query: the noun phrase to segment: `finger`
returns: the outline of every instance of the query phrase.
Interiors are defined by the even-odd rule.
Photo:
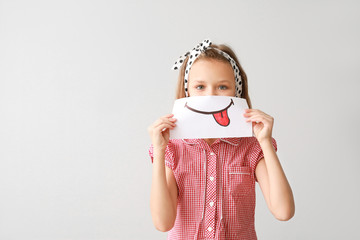
[[[169,114],[165,115],[159,118],[162,119],[168,119],[173,117],[175,115],[173,114]]]
[[[254,112],[261,111],[259,109],[244,109],[245,112]]]
[[[257,117],[255,118],[251,118],[246,120],[246,122],[251,122],[249,121],[254,122],[258,123],[261,122],[265,124],[266,123],[267,124],[268,123],[267,119],[266,119],[262,117]]]
[[[253,121],[266,123],[270,122],[270,119],[269,118],[262,115],[256,115],[251,117],[250,117],[245,121],[248,122],[250,121],[255,122]]]
[[[165,122],[170,123],[174,123],[178,120],[174,118],[161,118],[157,120],[153,125],[155,127],[156,127]]]
[[[165,115],[159,118],[170,118],[174,116],[174,114],[168,114],[166,115]]]
[[[161,124],[154,129],[156,132],[162,132],[166,130],[167,129],[173,129],[176,125],[174,124],[165,123]]]
[[[246,111],[245,111],[244,115],[251,116],[257,114],[263,114],[267,115],[265,113],[257,109],[250,109]]]
[[[271,117],[269,116],[264,115],[260,114],[257,114],[253,115],[247,118],[250,119],[262,119],[271,120]]]
[[[166,124],[164,123],[175,126],[175,123],[167,119],[166,119],[162,121],[157,125],[154,127],[157,127],[161,125],[162,124]]]
[[[178,120],[174,118],[164,118],[163,120],[172,122],[176,122]]]
[[[152,134],[157,131],[157,132],[161,131],[158,129],[161,128],[161,130],[167,127],[163,127],[166,126],[169,128],[173,128],[177,125],[176,124],[169,121],[159,121],[159,123],[154,124],[148,127],[148,133],[149,131],[150,135],[154,135]]]
[[[272,118],[271,116],[265,113],[260,111],[255,111],[257,112],[245,113],[243,114],[249,117],[254,117],[261,116],[269,118],[269,119]]]
[[[159,120],[154,123],[153,127],[156,127],[163,123],[168,123],[175,124],[173,123],[177,120],[171,120],[168,118],[160,118]]]
[[[165,116],[160,118],[160,119],[165,120],[169,120],[174,122],[177,120],[171,116],[174,116],[173,115],[172,113],[170,116],[166,117]]]
[[[162,116],[156,120],[153,124],[154,125],[156,125],[161,122],[162,119],[168,119],[173,117],[175,115],[173,114],[169,114]]]
[[[253,109],[249,109],[249,111],[244,111],[246,112],[242,115],[249,117],[254,115],[255,113],[256,115],[256,111]]]
[[[245,116],[243,117],[249,118],[247,117],[257,116],[261,115],[267,117],[268,119],[272,119],[272,116],[269,115],[265,113],[260,110],[256,109],[250,109],[250,111],[246,111],[243,115]]]
[[[252,113],[253,114],[251,114],[247,117],[246,121],[253,121],[259,118],[260,115]]]

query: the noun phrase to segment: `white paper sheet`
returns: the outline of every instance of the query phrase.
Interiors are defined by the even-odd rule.
[[[170,139],[180,139],[203,138],[237,137],[249,137],[253,136],[251,122],[246,122],[246,118],[243,116],[244,110],[248,108],[246,100],[242,98],[223,96],[195,96],[176,100],[174,104],[172,113],[177,120],[176,123],[176,127],[170,131]]]

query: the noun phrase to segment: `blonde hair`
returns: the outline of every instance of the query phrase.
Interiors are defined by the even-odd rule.
[[[211,47],[203,52],[196,58],[195,63],[197,60],[204,59],[212,59],[220,61],[229,63],[230,64],[228,60],[222,55],[215,50],[211,48],[216,48],[222,51],[227,53],[236,63],[240,71],[240,73],[242,84],[242,92],[240,97],[246,99],[248,105],[251,110],[252,107],[251,102],[248,91],[248,83],[246,74],[241,65],[234,52],[229,46],[225,45],[221,45],[211,44]],[[189,56],[187,56],[187,57],[184,61],[179,71],[178,81],[177,85],[176,94],[176,99],[184,98],[185,96],[184,81],[185,70]]]

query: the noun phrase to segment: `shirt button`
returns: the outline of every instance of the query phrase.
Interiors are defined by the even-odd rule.
[[[211,176],[210,179],[212,182],[214,179],[214,177]]]
[[[208,227],[207,231],[208,230],[210,232],[213,230],[212,227]]]
[[[211,156],[215,155],[215,153],[211,152],[210,154]]]
[[[214,202],[210,202],[209,205],[212,207],[214,204]]]

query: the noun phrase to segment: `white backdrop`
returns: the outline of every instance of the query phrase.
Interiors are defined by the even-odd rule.
[[[278,141],[278,155],[295,195],[296,214],[289,222],[282,222],[275,219],[267,208],[259,187],[257,185],[256,229],[259,239],[360,239],[358,228],[360,193],[359,158],[358,154],[360,109],[359,105],[360,29],[359,1],[267,1],[263,0],[223,1],[154,1],[76,0],[50,1],[0,0],[0,239],[23,240],[61,240],[166,239],[166,233],[158,232],[152,225],[149,203],[151,179],[151,162],[148,156],[149,139],[146,127],[156,119],[172,110],[177,73],[170,68],[178,57],[207,37],[215,43],[229,44],[236,52],[248,76],[250,96],[254,107],[276,118],[272,136]]]

